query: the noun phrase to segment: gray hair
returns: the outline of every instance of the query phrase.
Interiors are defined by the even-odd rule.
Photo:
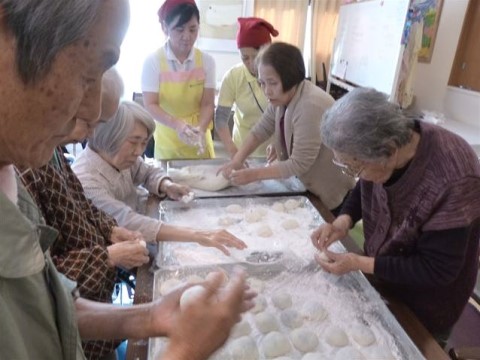
[[[3,16],[9,29],[15,37],[17,46],[16,51],[16,64],[18,73],[25,84],[34,83],[39,80],[47,74],[57,54],[64,48],[85,36],[88,30],[93,23],[100,3],[100,0],[76,0],[72,1],[56,0],[43,1],[35,0],[0,0],[0,7],[3,11]]]
[[[99,124],[95,129],[92,137],[90,138],[88,143],[90,148],[97,152],[104,152],[113,157],[119,150],[121,146],[126,140],[133,129],[136,122],[137,122],[146,127],[148,138],[152,137],[156,125],[151,115],[138,104],[130,101],[123,101],[120,104],[115,116],[107,122]]]
[[[335,151],[366,161],[378,160],[391,156],[396,149],[405,145],[410,141],[414,124],[414,117],[395,104],[388,101],[387,95],[370,88],[356,88],[334,103],[332,107],[324,113],[321,125],[322,140],[326,146]]]
[[[119,73],[114,66],[106,71],[103,75],[102,80],[102,90],[101,115],[101,120],[107,121],[114,116],[118,108],[120,100],[123,94],[124,90],[124,84],[122,79]]]

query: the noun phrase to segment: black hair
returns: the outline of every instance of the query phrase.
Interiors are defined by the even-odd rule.
[[[177,6],[166,16],[165,21],[167,28],[176,17],[180,15],[179,19],[175,26],[176,27],[180,27],[189,21],[194,15],[200,23],[200,14],[198,9],[196,5],[188,3],[184,3]]]

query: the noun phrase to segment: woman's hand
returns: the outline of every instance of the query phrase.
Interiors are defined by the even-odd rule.
[[[218,169],[216,174],[217,176],[221,173],[226,179],[230,179],[231,173],[236,170],[240,169],[244,166],[242,165],[244,164],[238,163],[232,159],[232,160],[223,165]]]
[[[232,171],[229,179],[232,184],[237,186],[240,185],[245,185],[255,181],[259,180],[256,175],[255,170],[256,169],[245,168],[244,169],[236,170]]]
[[[266,155],[267,165],[269,165],[277,159],[277,155],[276,150],[273,144],[269,144],[266,149]]]
[[[195,233],[195,241],[199,244],[203,246],[210,247],[214,247],[218,249],[228,256],[231,254],[226,247],[233,247],[242,250],[248,246],[241,240],[226,230],[222,229],[223,230],[197,230]]]
[[[122,227],[114,226],[111,233],[110,240],[113,244],[125,241],[132,240],[144,240],[143,236],[140,232],[136,231],[131,231],[127,229]]]
[[[164,193],[171,199],[176,200],[180,200],[183,196],[188,195],[191,190],[188,186],[178,184],[173,182],[168,179],[165,179],[161,184],[160,189],[161,189],[160,193]]]
[[[356,271],[359,270],[365,273],[373,274],[374,268],[374,258],[365,256],[358,255],[353,253],[338,253],[332,252],[328,250],[324,250],[324,254],[329,259],[327,260],[321,257],[319,253],[315,253],[315,259],[320,266],[326,271],[333,274],[338,275],[342,275],[352,271]]]
[[[181,141],[188,145],[195,145],[196,142],[198,142],[199,134],[199,130],[196,128],[182,121],[180,123],[180,120],[178,124],[175,128],[176,131],[178,136]]]
[[[141,240],[128,240],[108,246],[107,248],[109,255],[109,259],[114,267],[115,266],[122,267],[128,269],[134,268],[142,265],[148,263],[149,259],[145,241]]]
[[[327,249],[329,245],[335,241],[340,240],[346,237],[350,228],[352,224],[352,221],[349,215],[339,215],[331,224],[327,223],[324,223],[311,234],[311,240],[313,244],[317,249],[322,250]]]

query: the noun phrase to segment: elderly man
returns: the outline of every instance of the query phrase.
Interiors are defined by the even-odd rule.
[[[78,118],[90,123],[96,122],[100,111],[101,80],[103,73],[118,60],[121,45],[128,23],[128,0],[78,0],[74,1],[54,0],[0,0],[0,96],[5,100],[0,105],[0,223],[2,250],[0,254],[0,333],[1,356],[7,359],[83,359],[84,355],[80,345],[80,339],[112,339],[155,336],[169,336],[170,340],[163,359],[205,359],[225,341],[231,328],[243,312],[252,306],[250,293],[245,291],[245,282],[242,274],[235,275],[223,291],[219,289],[222,278],[220,274],[205,284],[206,290],[196,303],[179,311],[179,299],[185,287],[172,292],[160,301],[138,306],[121,308],[84,299],[79,296],[74,283],[59,274],[53,265],[48,248],[55,239],[56,231],[45,225],[37,207],[15,176],[14,166],[37,168],[48,163],[55,147],[65,141],[74,128]]]

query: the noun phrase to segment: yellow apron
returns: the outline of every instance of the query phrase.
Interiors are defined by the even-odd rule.
[[[193,126],[199,126],[199,121],[200,105],[204,90],[205,74],[202,64],[202,54],[198,49],[194,49],[194,57],[195,65],[193,69],[189,71],[174,71],[170,70],[164,48],[159,49],[160,67],[159,106],[165,111],[171,115],[184,121]],[[155,144],[155,159],[161,160],[174,159],[186,159],[215,158],[211,129],[214,123],[210,123],[205,135],[206,145],[205,153],[197,155],[198,147],[185,144],[180,140],[175,130],[157,122],[154,134]]]

